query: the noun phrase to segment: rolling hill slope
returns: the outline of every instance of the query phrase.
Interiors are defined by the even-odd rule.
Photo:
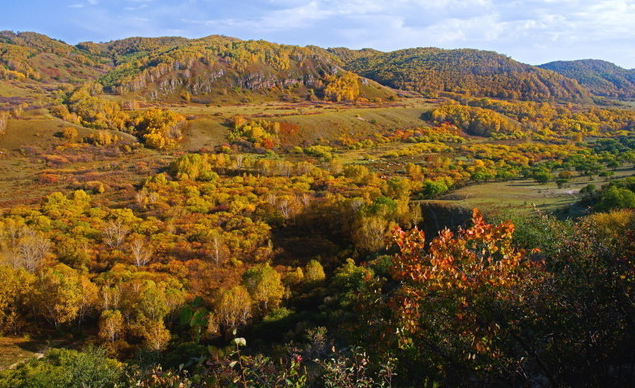
[[[78,47],[72,46],[60,41],[55,40],[43,35],[31,32],[23,32],[18,34],[8,31],[1,31],[0,36],[0,79],[9,80],[21,80],[30,79],[47,83],[54,82],[62,82],[75,83],[97,78],[107,72],[109,68],[104,57],[92,54]]]
[[[631,98],[635,97],[635,69],[627,70],[607,61],[587,59],[588,60],[566,61],[556,61],[541,65],[540,67],[546,69],[554,71],[566,77],[576,80],[585,87],[592,93],[599,96],[622,98]]]
[[[302,98],[323,97],[325,88],[345,74],[338,59],[324,50],[313,47],[305,47],[282,45],[261,41],[246,41],[224,36],[211,36],[193,40],[177,37],[145,38],[130,38],[103,43],[84,42],[73,46],[33,32],[16,33],[5,31],[0,33],[0,82],[11,83],[17,87],[26,87],[28,82],[51,85],[63,83],[75,84],[98,80],[108,91],[156,100],[190,99],[194,96],[247,92],[247,99],[251,91],[267,93],[273,92],[272,98],[276,99],[285,94]],[[356,88],[360,97],[370,98],[389,98],[395,92],[374,82],[356,77]],[[202,99],[198,102],[209,102]]]
[[[337,60],[323,51],[309,47],[281,45],[263,41],[247,41],[221,36],[210,36],[200,39],[189,40],[180,38],[130,39],[92,46],[97,50],[111,57],[115,65],[112,71],[100,79],[104,86],[120,94],[137,93],[153,99],[175,97],[205,96],[214,93],[225,93],[233,89],[252,91],[273,91],[308,97],[314,93],[321,94],[330,82],[328,78],[344,73]],[[369,95],[387,97],[395,93],[375,83],[359,80],[362,98],[365,86],[371,85],[374,90]]]
[[[374,53],[366,51],[357,57],[345,51],[340,50],[332,52],[343,60],[352,59],[345,64],[347,69],[386,85],[396,88],[415,91],[433,96],[440,92],[467,93],[478,96],[543,101],[554,100],[584,101],[589,99],[589,93],[575,81],[551,71],[520,63],[498,53],[471,49],[447,50],[435,48],[415,48],[385,53]]]
[[[175,37],[147,38],[135,37],[103,43],[84,42],[73,46],[37,33],[2,31],[0,35],[0,80],[6,92],[37,87],[51,90],[50,85],[65,83],[77,84],[97,80],[110,92],[143,99],[173,101],[219,102],[218,96],[233,94],[235,100],[251,100],[253,91],[273,100],[281,98],[310,99],[326,97],[328,85],[353,88],[355,92],[345,91],[340,95],[378,99],[389,98],[395,94],[391,88],[417,92],[432,96],[442,93],[456,93],[477,96],[538,101],[563,101],[588,102],[591,95],[622,98],[635,98],[635,70],[626,70],[606,61],[590,60],[553,62],[536,67],[517,62],[506,56],[493,52],[469,49],[447,50],[435,48],[414,48],[385,53],[372,49],[353,50],[341,47],[325,49],[313,46],[303,47],[277,44],[264,41],[244,41],[236,38],[214,35],[198,39]],[[340,79],[346,74],[344,69],[362,77],[353,82]]]

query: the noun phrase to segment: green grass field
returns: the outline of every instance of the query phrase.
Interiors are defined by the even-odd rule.
[[[440,202],[462,206],[468,208],[478,208],[486,212],[495,213],[507,210],[514,210],[523,213],[530,213],[534,206],[543,211],[555,211],[572,205],[581,198],[579,191],[588,184],[593,184],[598,188],[609,182],[604,178],[598,176],[591,178],[584,176],[572,178],[567,187],[559,188],[553,181],[543,185],[537,183],[532,179],[516,180],[504,182],[493,182],[467,186],[454,191],[442,198]],[[624,167],[615,171],[613,178],[630,176],[635,174],[635,167],[629,165],[628,168]]]

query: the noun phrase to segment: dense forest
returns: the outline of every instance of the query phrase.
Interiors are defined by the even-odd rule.
[[[635,117],[629,85],[605,74],[623,74],[597,61],[578,67],[545,65],[549,70],[522,64],[496,53],[473,50],[409,49],[386,54],[372,49],[300,47],[217,36],[202,38],[132,38],[104,43],[85,42],[72,46],[37,33],[0,32],[0,329],[0,387],[623,387],[635,383]]]
[[[540,66],[541,68],[552,70],[562,75],[576,80],[594,94],[602,96],[624,98],[631,98],[635,97],[635,70],[628,70],[617,66],[609,62],[598,60],[581,60],[577,61],[558,61],[545,64]]]
[[[529,100],[549,101],[558,100],[583,101],[589,98],[588,92],[577,83],[554,72],[516,62],[510,58],[493,52],[467,49],[457,50],[445,50],[434,48],[416,48],[372,55],[364,52],[358,59],[351,55],[342,56],[343,59],[352,59],[346,63],[346,68],[359,74],[395,88],[415,91],[429,95],[434,95],[440,92],[469,93],[476,96]]]

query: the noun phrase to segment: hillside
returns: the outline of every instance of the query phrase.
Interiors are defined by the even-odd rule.
[[[631,103],[595,105],[581,85],[552,71],[521,64],[499,54],[474,50],[415,49],[389,53],[368,49],[301,47],[215,36],[192,40],[178,37],[131,38],[103,43],[84,42],[73,46],[35,33],[1,33],[0,141],[0,388],[65,387],[452,387],[634,387],[635,343],[635,109]]]
[[[253,98],[250,92],[257,92],[275,100],[288,98],[312,99],[324,97],[343,100],[360,97],[371,99],[383,99],[395,95],[393,91],[374,82],[354,76],[343,80],[347,73],[340,67],[341,62],[323,49],[282,45],[261,41],[245,41],[223,36],[211,36],[193,40],[177,37],[145,38],[135,37],[103,43],[83,42],[75,46],[32,32],[16,33],[5,31],[0,33],[0,80],[2,84],[24,89],[29,85],[36,88],[63,83],[78,83],[97,80],[110,92],[154,100],[189,101],[193,98],[201,103],[249,101]]]
[[[382,54],[382,52],[374,49],[366,48],[358,50],[353,50],[348,48],[342,47],[338,47],[336,48],[328,48],[327,52],[334,56],[346,64],[358,59],[370,57]]]
[[[435,48],[416,48],[384,53],[363,53],[357,58],[344,50],[332,51],[343,60],[350,59],[346,64],[347,69],[386,85],[399,89],[411,90],[434,96],[440,92],[467,93],[476,96],[542,101],[553,100],[585,101],[589,98],[588,92],[577,83],[554,72],[523,64],[497,53],[470,49],[446,50]]]
[[[21,80],[28,79],[46,82],[67,82],[74,83],[94,79],[105,73],[108,68],[104,63],[104,58],[92,54],[84,50],[33,32],[25,32],[17,34],[9,31],[1,31],[0,36],[0,74],[0,79],[7,80]]]
[[[233,90],[254,91],[271,94],[276,97],[287,94],[305,99],[324,97],[329,84],[335,84],[345,73],[331,56],[315,48],[282,45],[261,41],[247,41],[221,36],[209,36],[204,38],[191,40],[176,38],[143,39],[135,38],[103,44],[91,45],[95,50],[113,59],[114,68],[100,80],[106,88],[120,94],[135,93],[154,99],[176,97],[188,100],[192,98],[200,102],[212,102],[215,96],[228,94]],[[377,98],[387,98],[395,93],[375,83],[355,77],[352,82],[357,90],[354,97]]]
[[[432,95],[442,92],[469,94],[476,96],[541,101],[589,101],[589,93],[575,81],[549,70],[523,64],[497,53],[470,49],[448,50],[433,48],[418,48],[385,53],[373,49],[351,50],[343,47],[326,49],[313,46],[303,47],[276,44],[264,41],[243,41],[236,38],[214,35],[198,39],[175,37],[147,38],[135,37],[103,43],[84,42],[75,46],[32,32],[15,33],[7,31],[0,33],[0,79],[17,82],[19,87],[25,87],[20,81],[29,80],[44,84],[75,83],[98,80],[109,92],[142,99],[210,103],[249,102],[260,96],[268,100],[317,99],[350,100],[360,97],[372,100],[391,98],[395,92],[380,85]],[[632,74],[625,69],[602,69],[603,78],[599,76],[578,78],[572,73],[564,73],[592,89],[594,94],[624,97],[632,96],[635,91]],[[366,78],[347,76],[345,69]],[[598,64],[593,62],[593,72],[600,73]]]
[[[587,59],[588,60],[564,61],[556,61],[541,65],[538,67],[554,71],[566,77],[576,80],[593,94],[606,97],[631,98],[635,97],[635,69],[627,70],[607,61]]]

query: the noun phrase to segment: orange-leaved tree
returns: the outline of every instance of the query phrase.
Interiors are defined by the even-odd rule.
[[[481,381],[522,370],[522,358],[531,349],[524,349],[520,327],[530,312],[526,312],[529,289],[542,273],[540,264],[528,260],[524,251],[515,249],[512,245],[513,224],[509,222],[493,225],[486,223],[478,210],[474,210],[471,227],[454,233],[447,229],[443,231],[426,246],[423,232],[414,229],[407,232],[400,229],[395,230],[394,240],[400,250],[394,256],[390,273],[400,284],[388,303],[393,332],[397,334],[397,346],[408,361],[432,378],[445,380],[468,379],[476,374]]]

